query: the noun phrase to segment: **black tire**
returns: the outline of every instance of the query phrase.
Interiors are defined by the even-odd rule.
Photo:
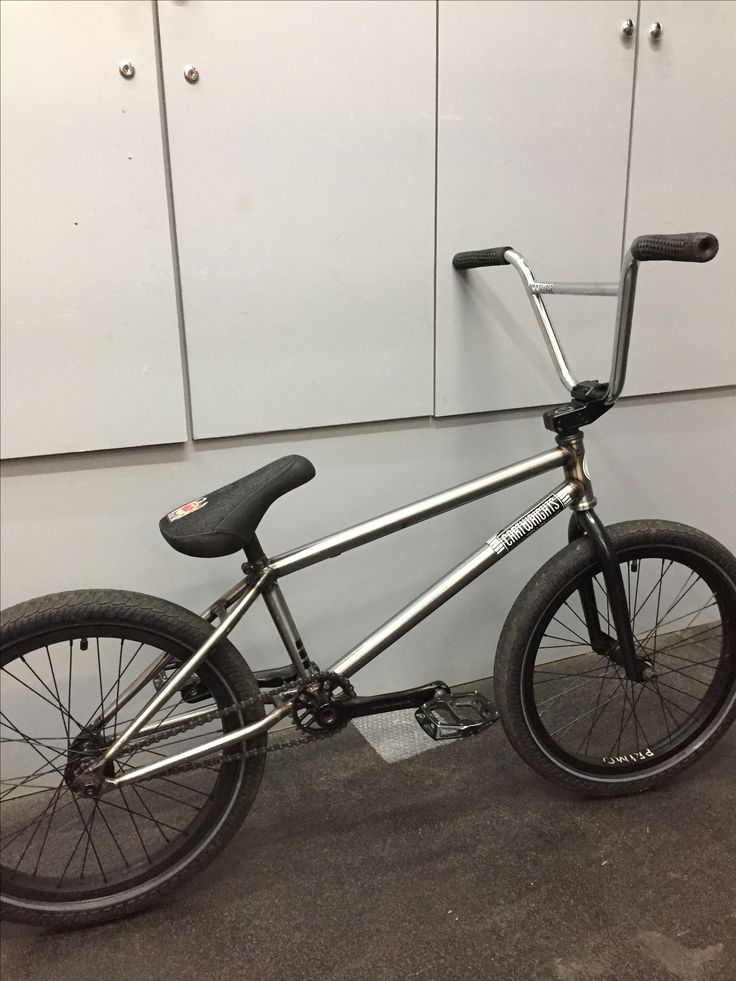
[[[134,863],[129,853],[116,881],[98,860],[100,876],[85,890],[73,882],[57,897],[50,888],[52,879],[22,868],[13,875],[10,865],[1,867],[0,912],[5,919],[51,927],[74,927],[112,920],[142,910],[203,869],[231,839],[249,811],[259,787],[265,763],[265,754],[232,759],[239,746],[229,748],[230,759],[208,760],[209,772],[196,778],[209,780],[206,792],[197,788],[194,775],[178,775],[187,792],[175,791],[171,800],[189,808],[184,826],[165,831],[183,819],[161,824],[166,845],[159,843],[154,862],[153,848],[136,829],[149,863]],[[197,650],[212,632],[212,626],[183,607],[149,596],[128,591],[88,590],[54,594],[22,603],[3,612],[0,624],[2,674],[20,672],[22,656],[69,643],[69,688],[72,692],[72,647],[83,671],[94,670],[94,646],[86,639],[99,637],[104,644],[146,643],[172,655],[172,665]],[[212,706],[231,709],[224,717],[207,721],[225,732],[261,719],[264,711],[255,677],[230,641],[222,641],[209,655],[196,674]],[[159,823],[151,804],[153,789],[132,799],[144,801],[129,816],[134,825],[142,825],[145,810]],[[71,758],[69,751],[73,692],[66,708],[66,755]],[[85,831],[95,818],[85,818],[73,799],[68,802],[68,814],[76,808]],[[248,748],[266,750],[266,734],[249,741]],[[46,832],[61,822],[49,813]],[[194,743],[204,741],[196,728],[190,733]],[[48,768],[51,780],[58,781],[59,770]],[[36,745],[47,755],[42,738],[39,734]],[[63,695],[58,707],[64,722]],[[163,807],[171,807],[159,789]],[[63,747],[52,760],[52,764],[65,752]],[[21,796],[19,807],[30,807]],[[145,788],[146,781],[128,788]],[[66,784],[63,792],[74,797]]]
[[[684,771],[715,744],[736,718],[736,558],[718,542],[698,530],[680,524],[651,520],[620,523],[607,528],[620,562],[638,573],[644,561],[663,563],[659,583],[671,567],[690,569],[712,594],[709,615],[719,627],[692,626],[689,619],[671,634],[660,633],[661,655],[649,695],[625,680],[622,668],[591,650],[585,624],[576,612],[569,635],[560,630],[558,612],[578,596],[579,584],[601,579],[591,542],[583,536],[553,556],[524,587],[507,618],[499,642],[495,666],[494,689],[503,726],[515,750],[536,772],[564,788],[593,796],[617,796],[645,791]],[[599,747],[612,731],[615,739],[618,709],[602,722],[606,703],[620,697],[622,723],[630,724],[632,713],[636,752],[623,750],[594,758],[585,738],[585,727],[603,726],[603,737],[595,736]],[[669,744],[663,735],[652,748],[640,746],[635,710],[644,694],[654,706],[659,697],[661,713],[660,731],[666,724]],[[591,701],[601,678],[596,705],[573,716],[564,716],[564,699],[579,703],[569,711],[578,712],[583,694],[569,694],[594,683]],[[691,646],[701,648],[709,631],[709,650],[701,664],[682,656]],[[663,678],[673,673],[680,684],[681,671],[685,679],[682,695],[674,695]],[[652,627],[643,638],[636,632],[638,647],[649,656]],[[570,648],[569,653],[539,654],[548,646]],[[545,699],[538,693],[541,684],[556,684],[566,676],[561,686],[544,689]],[[602,699],[604,675],[613,697]],[[571,635],[583,633],[589,652]],[[633,602],[640,611],[652,593]],[[562,718],[562,722],[541,719],[545,712]],[[542,644],[549,636],[565,643]],[[683,695],[696,702],[697,708],[689,702],[682,708]],[[674,644],[661,641],[676,634]],[[630,728],[626,740],[634,743]],[[617,696],[617,682],[624,694]],[[659,602],[655,616],[660,619]]]

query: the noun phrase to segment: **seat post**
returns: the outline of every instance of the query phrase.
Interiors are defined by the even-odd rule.
[[[281,589],[277,582],[273,579],[262,589],[262,595],[267,608],[298,675],[303,678],[308,677],[314,669]],[[250,563],[257,565],[265,561],[266,557],[258,539],[255,534],[244,550]]]

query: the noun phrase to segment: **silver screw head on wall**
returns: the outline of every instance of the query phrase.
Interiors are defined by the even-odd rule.
[[[135,68],[131,61],[127,60],[119,63],[119,71],[122,76],[127,79],[132,79],[135,74]]]
[[[634,35],[635,27],[633,20],[629,18],[625,20],[622,24],[621,29],[621,33],[624,38],[630,38]]]
[[[650,37],[653,42],[659,42],[663,34],[663,30],[662,26],[660,22],[654,22],[651,26],[649,31]]]
[[[198,70],[195,66],[191,65],[187,65],[184,70],[184,77],[190,84],[194,84],[198,82],[200,75]]]

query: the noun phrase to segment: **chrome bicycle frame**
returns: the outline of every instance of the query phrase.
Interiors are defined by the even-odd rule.
[[[541,454],[372,519],[270,559],[251,564],[249,574],[202,614],[212,621],[220,612],[219,624],[202,647],[181,665],[106,752],[103,761],[114,760],[135,737],[166,729],[205,714],[205,710],[173,716],[160,724],[148,722],[154,714],[183,684],[217,643],[229,634],[258,596],[277,591],[280,611],[289,613],[277,584],[279,578],[488,495],[561,467],[566,478],[514,521],[496,533],[468,557],[334,663],[328,670],[350,677],[558,514],[573,505],[579,506],[589,494],[589,488],[575,477],[582,464],[582,439],[572,448],[562,445]],[[106,779],[109,786],[124,785],[165,770],[170,766],[197,759],[268,730],[291,712],[288,696],[261,720],[161,760]],[[302,646],[290,615],[279,622],[272,608],[270,612],[300,675],[305,669],[295,652]],[[150,669],[128,688],[129,699],[150,680]],[[108,707],[103,713],[108,718],[112,712]],[[118,712],[123,704],[117,704],[112,711]]]
[[[267,559],[254,539],[246,576],[203,612],[204,619],[220,622],[203,646],[178,668],[90,771],[101,773],[106,763],[115,759],[135,737],[160,731],[207,714],[207,710],[193,711],[158,723],[150,721],[155,712],[181,687],[216,644],[227,636],[261,594],[300,679],[307,678],[313,669],[278,584],[278,579],[414,524],[560,467],[566,479],[511,523],[339,659],[328,670],[350,677],[560,512],[570,507],[581,513],[588,512],[595,528],[593,491],[583,465],[584,453],[582,433],[567,439],[558,438],[558,445],[553,449],[271,558]],[[508,248],[504,259],[518,271],[559,377],[569,392],[577,385],[542,298],[543,294],[618,295],[617,318],[613,345],[611,375],[605,394],[606,404],[613,404],[622,391],[626,372],[638,265],[628,250],[623,260],[620,284],[538,282],[522,255]],[[120,786],[164,771],[170,766],[197,759],[265,732],[291,713],[288,690],[279,696],[275,708],[259,721],[152,764],[133,769],[103,781],[109,786]],[[149,682],[160,666],[159,662],[141,674],[112,706],[103,707],[94,724],[111,718]]]

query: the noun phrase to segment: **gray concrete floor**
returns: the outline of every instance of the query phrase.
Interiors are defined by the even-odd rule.
[[[133,979],[246,979],[256,981],[346,981],[350,979],[562,979],[629,979],[699,981],[736,978],[735,727],[705,759],[667,788],[638,797],[609,801],[580,800],[542,781],[516,758],[499,726],[477,737],[388,766],[352,727],[331,742],[272,756],[257,803],[237,837],[212,866],[162,906],[129,920],[72,933],[42,932],[9,924],[2,929],[3,981],[77,981],[81,978]]]

